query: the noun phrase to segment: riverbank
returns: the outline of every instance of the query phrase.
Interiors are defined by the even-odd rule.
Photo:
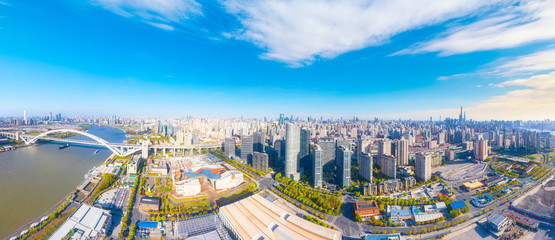
[[[77,186],[83,181],[83,177],[92,168],[104,164],[112,154],[111,150],[98,146],[74,145],[63,150],[58,150],[62,143],[50,142],[44,142],[39,144],[19,148],[15,151],[0,152],[0,207],[0,239],[4,239],[26,224],[34,221],[36,217],[48,211]],[[94,125],[87,132],[113,143],[119,143],[126,140],[125,134],[119,129],[104,126],[100,127]]]
[[[47,217],[58,209],[64,202],[69,201],[70,201],[71,204],[75,205],[75,204],[79,205],[82,203],[76,202],[73,200],[75,196],[74,192],[78,190],[79,186],[83,185],[86,182],[90,180],[86,178],[84,180],[75,187],[75,189],[65,196],[65,198],[60,201],[55,205],[47,211],[38,217],[29,222],[18,229],[11,235],[7,237],[7,239],[11,239],[14,237],[18,238],[16,237],[20,236],[21,232],[22,232],[31,228],[31,226],[38,222],[45,217]],[[108,158],[99,165],[100,166],[106,165],[107,162],[113,159],[116,156],[113,152]],[[70,208],[69,205],[68,208]]]

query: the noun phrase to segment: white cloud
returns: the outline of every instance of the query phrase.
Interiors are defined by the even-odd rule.
[[[511,6],[500,8],[486,17],[470,24],[457,27],[451,29],[442,37],[418,44],[408,49],[402,50],[396,54],[405,54],[427,52],[440,52],[440,55],[449,55],[496,49],[502,49],[511,48],[542,41],[555,40],[555,1],[549,0],[523,0]]]
[[[520,87],[521,89],[510,91],[503,95],[492,97],[480,104],[468,109],[467,114],[475,119],[494,119],[515,120],[520,119],[524,120],[533,119],[539,120],[549,118],[555,118],[555,93],[555,71],[548,74],[539,75],[524,79],[508,81],[495,85],[498,87]]]
[[[168,24],[173,23],[180,23],[194,15],[202,15],[201,5],[194,0],[92,0],[93,4],[99,5],[108,10],[125,17],[136,17],[141,19],[145,22],[156,27],[167,30],[173,30],[174,28]]]
[[[161,23],[157,23],[146,21],[145,22],[151,25],[159,28],[164,30],[173,31],[174,29],[174,27],[167,24]]]
[[[555,70],[555,49],[546,50],[537,52],[528,55],[522,56],[512,60],[505,62],[495,69],[495,72],[500,72],[504,74],[525,73],[542,71],[551,70]]]
[[[393,36],[402,32],[444,22],[448,20],[469,15],[481,11],[486,11],[490,5],[501,0],[422,0],[418,1],[410,0],[393,0],[371,1],[357,0],[345,1],[323,0],[260,0],[256,1],[240,0],[223,0],[223,4],[229,12],[237,16],[243,26],[241,30],[235,33],[236,38],[252,42],[264,49],[263,58],[276,60],[288,63],[294,66],[300,66],[309,64],[319,58],[332,58],[346,52],[385,43]]]

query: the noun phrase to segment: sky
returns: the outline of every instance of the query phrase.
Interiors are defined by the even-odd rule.
[[[0,95],[4,99],[0,112],[0,116],[22,116],[25,109],[30,117],[61,112],[64,116],[209,117],[276,117],[281,113],[294,116],[401,119],[457,118],[462,106],[470,120],[541,120],[555,117],[555,1],[471,0],[376,0],[372,1],[286,0],[60,0],[56,1],[0,0]]]

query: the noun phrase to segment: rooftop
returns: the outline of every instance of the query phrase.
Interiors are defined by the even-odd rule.
[[[338,240],[342,238],[342,234],[338,231],[321,226],[307,221],[288,212],[257,194],[221,208],[220,213],[225,222],[228,222],[232,229],[240,236],[244,239],[298,239],[300,240],[305,239],[309,240],[329,239]]]

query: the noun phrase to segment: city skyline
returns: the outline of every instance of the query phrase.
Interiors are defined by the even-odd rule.
[[[409,119],[418,120],[456,118],[460,105],[466,109],[468,120],[540,120],[554,117],[555,97],[549,93],[555,90],[555,62],[553,15],[554,3],[547,1],[476,1],[441,3],[434,1],[412,3],[406,8],[401,1],[366,3],[362,1],[342,3],[312,1],[256,2],[243,1],[205,2],[174,0],[161,5],[151,1],[117,1],[61,2],[55,3],[5,0],[0,2],[0,70],[5,89],[16,89],[2,94],[13,103],[2,108],[0,116],[19,116],[26,109],[30,116],[46,115],[50,112],[62,112],[72,116],[92,116],[183,117],[254,117],[275,116],[281,113],[297,116],[374,119]]]

